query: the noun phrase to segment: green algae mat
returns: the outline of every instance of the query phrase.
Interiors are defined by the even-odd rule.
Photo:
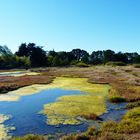
[[[71,95],[60,97],[56,102],[44,105],[44,111],[43,111],[47,116],[47,123],[51,125],[68,124],[80,124],[81,122],[78,118],[84,115],[88,115],[93,114],[100,115],[106,112],[107,110],[106,111],[105,97],[109,96],[108,95],[108,92],[111,87],[109,85],[105,84],[94,84],[88,83],[88,79],[86,78],[73,78],[57,77],[52,83],[47,86],[47,88],[59,88],[67,90],[77,90],[81,91],[81,94],[79,95]]]

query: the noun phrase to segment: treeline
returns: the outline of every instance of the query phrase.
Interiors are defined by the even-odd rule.
[[[79,66],[95,65],[102,64],[116,63],[121,65],[130,64],[140,64],[140,55],[137,53],[136,52],[132,53],[124,53],[120,52],[116,53],[114,51],[110,50],[98,51],[93,51],[90,55],[87,51],[80,49],[73,49],[72,51],[68,52],[63,51],[59,52],[55,52],[54,50],[50,51],[45,51],[42,46],[38,46],[34,43],[28,43],[30,44],[22,43],[19,47],[18,51],[14,54],[12,54],[8,47],[4,46],[0,46],[0,68],[2,69],[15,68],[21,68],[40,67],[51,67],[76,65]]]

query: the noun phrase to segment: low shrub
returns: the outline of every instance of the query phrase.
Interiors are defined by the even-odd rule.
[[[109,90],[109,101],[114,103],[125,102],[126,102],[126,99],[124,98],[119,95],[118,91],[113,88]]]
[[[93,136],[86,135],[85,133],[81,133],[83,134],[78,134],[65,136],[60,140],[95,140],[97,139]]]
[[[72,60],[70,64],[71,65],[75,65],[79,62],[76,60]]]
[[[89,127],[87,131],[86,132],[85,131],[86,135],[91,136],[96,136],[100,133],[99,132],[95,127]]]
[[[76,66],[81,67],[89,67],[89,65],[85,63],[81,62],[80,62],[76,64]]]
[[[115,103],[126,102],[126,99],[119,96],[113,96],[109,98],[109,101]]]
[[[140,68],[140,64],[134,64],[135,69],[136,68]]]
[[[81,115],[81,117],[86,119],[89,120],[98,120],[99,118],[96,114],[92,113],[93,114],[87,114]]]
[[[123,62],[119,61],[114,62],[116,61],[109,61],[111,62],[107,62],[106,65],[115,66],[125,66],[127,65]]]

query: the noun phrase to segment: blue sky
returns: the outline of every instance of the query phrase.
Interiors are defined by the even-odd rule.
[[[69,51],[75,48],[79,48],[84,49],[90,52],[94,50],[100,50],[111,49],[117,52],[119,51],[126,52],[140,52],[140,0],[0,0],[0,45],[6,45],[14,52],[17,50],[19,45],[23,42],[33,42],[38,45],[45,46],[44,49],[49,50],[55,49],[57,51],[63,51],[61,50]]]

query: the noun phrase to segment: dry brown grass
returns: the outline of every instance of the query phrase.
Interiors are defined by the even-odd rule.
[[[37,75],[35,76],[30,76],[14,77],[10,76],[0,77],[0,93],[6,93],[6,92],[14,90],[22,87],[31,85],[36,84],[43,84],[50,83],[54,77],[52,76]]]
[[[119,97],[126,98],[127,101],[136,101],[140,99],[140,90],[138,89],[136,90],[131,87],[140,86],[140,77],[138,76],[136,76],[132,73],[137,73],[137,75],[140,75],[140,70],[137,68],[135,68],[132,66],[118,67],[120,66],[115,67],[107,66],[93,66],[95,67],[81,68],[77,67],[63,68],[52,68],[34,69],[33,71],[41,72],[41,75],[32,76],[12,77],[6,76],[8,77],[0,77],[0,92],[7,92],[7,91],[16,89],[21,87],[30,85],[35,84],[41,84],[50,83],[54,78],[59,76],[74,77],[79,77],[88,78],[90,83],[100,83],[104,84],[105,83],[109,83],[116,91]]]

